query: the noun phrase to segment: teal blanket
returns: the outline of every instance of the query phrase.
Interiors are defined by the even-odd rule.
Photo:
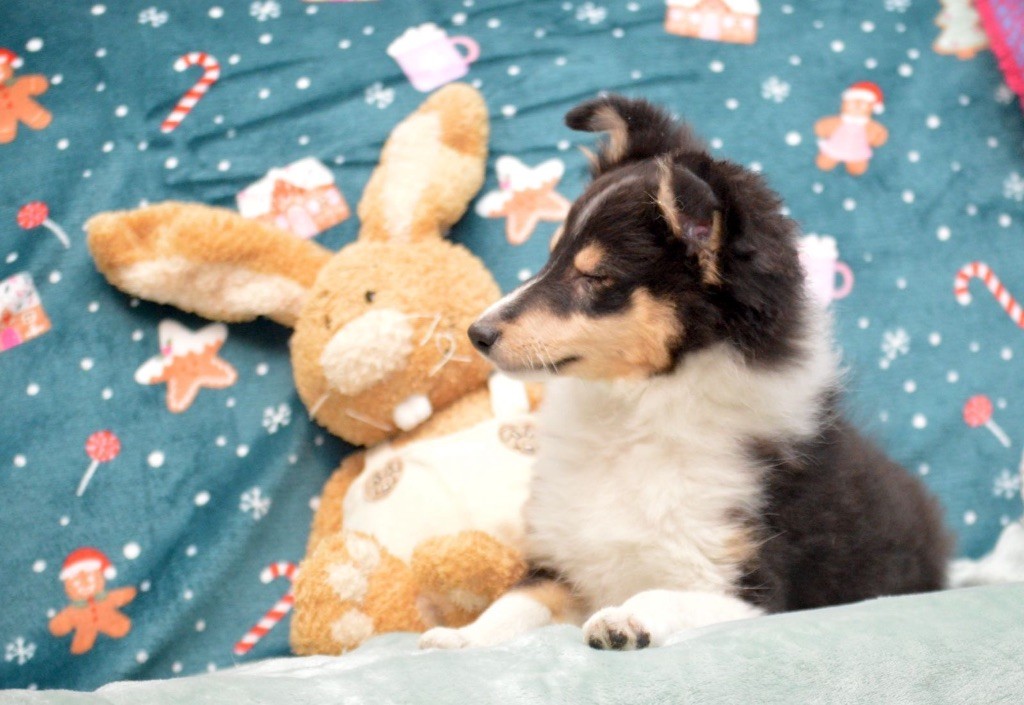
[[[434,86],[457,77],[480,86],[492,113],[492,152],[484,193],[501,189],[494,162],[507,154],[531,168],[553,159],[557,193],[571,201],[586,183],[585,159],[575,147],[593,144],[594,136],[570,132],[560,121],[567,108],[603,89],[649,97],[691,120],[715,152],[763,172],[808,234],[805,259],[821,304],[833,306],[849,376],[853,417],[941,496],[964,556],[988,551],[1002,526],[1021,514],[1019,462],[1024,435],[1022,315],[1010,295],[1024,295],[1024,124],[969,9],[939,19],[938,0],[727,0],[395,0],[303,3],[298,0],[0,0],[0,535],[5,538],[0,558],[0,687],[93,688],[114,680],[173,677],[232,666],[234,643],[286,592],[287,577],[261,582],[266,565],[300,561],[319,488],[349,449],[310,422],[294,391],[284,330],[267,322],[229,326],[219,355],[235,373],[171,411],[166,385],[137,382],[137,371],[160,352],[159,327],[167,319],[195,332],[204,321],[118,294],[93,270],[80,227],[93,213],[174,198],[238,208],[251,217],[271,219],[332,249],[352,240],[358,228],[354,209],[387,134]],[[480,199],[451,235],[484,258],[506,291],[541,267],[556,221],[489,217]],[[287,622],[275,627],[244,659],[287,654]],[[538,637],[545,650],[569,643],[559,661],[587,655],[564,630]],[[844,93],[864,101],[877,128],[840,113]],[[589,664],[660,662],[690,652],[678,650]],[[495,671],[515,665],[497,652],[483,658]],[[411,664],[433,664],[440,656],[401,657]],[[275,182],[251,187],[272,169]],[[103,629],[77,629],[82,619]],[[291,198],[314,198],[293,209]]]
[[[860,705],[903,704],[993,705],[1024,702],[1024,672],[1020,657],[1020,634],[1024,632],[1024,585],[953,590],[939,595],[890,598],[859,605],[778,616],[721,625],[681,634],[667,647],[638,652],[598,652],[584,645],[578,628],[549,627],[500,647],[459,652],[417,652],[412,635],[389,635],[373,640],[348,656],[273,660],[207,675],[170,681],[113,684],[91,694],[52,692],[29,694],[0,693],[0,703],[35,705],[99,705],[241,703],[276,705],[283,703],[485,705],[573,703],[770,704],[820,703]]]

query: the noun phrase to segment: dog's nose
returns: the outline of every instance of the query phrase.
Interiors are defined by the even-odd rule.
[[[498,328],[487,323],[481,320],[476,322],[469,327],[468,334],[470,339],[475,348],[482,353],[487,354],[500,336],[500,332]]]

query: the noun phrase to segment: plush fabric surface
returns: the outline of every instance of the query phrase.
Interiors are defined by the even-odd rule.
[[[452,234],[488,262],[505,291],[541,266],[562,200],[577,197],[586,179],[584,158],[575,147],[595,140],[561,126],[565,110],[602,89],[650,97],[690,119],[717,153],[762,170],[807,232],[833,236],[854,280],[849,295],[833,304],[849,374],[852,413],[887,449],[942,496],[962,554],[976,556],[991,548],[1002,524],[1020,515],[1018,464],[1024,432],[1022,332],[979,281],[966,307],[954,295],[954,276],[967,263],[985,261],[1015,295],[1024,295],[1024,161],[1024,122],[990,52],[979,49],[972,60],[934,53],[940,4],[929,0],[762,2],[755,44],[707,41],[666,32],[666,4],[652,0],[301,3],[295,0],[128,0],[113,2],[4,1],[0,10],[0,43],[20,59],[0,101],[0,117],[28,119],[0,149],[0,282],[24,273],[33,278],[45,317],[20,276],[2,291],[7,310],[0,333],[0,532],[5,538],[0,581],[0,685],[91,688],[116,679],[169,677],[231,666],[235,642],[287,591],[287,577],[260,582],[267,564],[301,559],[314,504],[324,480],[349,449],[309,422],[294,392],[283,329],[264,321],[206,331],[237,378],[225,388],[202,388],[184,412],[168,410],[166,385],[137,383],[134,373],[159,352],[158,327],[167,318],[197,332],[206,323],[160,306],[130,301],[105,283],[88,258],[80,226],[94,213],[173,198],[235,207],[235,196],[266,173],[312,155],[325,163],[349,206],[354,208],[389,130],[424,98],[386,49],[408,29],[430,21],[480,47],[464,79],[481,85],[494,122],[486,193],[498,190],[495,162],[506,154],[532,168],[557,181],[538,209],[519,211],[510,219],[469,212]],[[860,176],[817,168],[816,121],[839,114],[841,93],[860,81],[872,81],[883,91],[886,111],[874,117],[889,133]],[[105,584],[102,618],[72,604],[60,574],[67,557],[82,546],[98,548],[118,573]],[[172,132],[160,132],[176,103],[203,74],[201,66],[175,71],[175,61],[188,52],[207,52],[220,62],[220,76]],[[57,614],[104,627],[84,654],[71,655],[71,635],[53,636],[48,625]],[[600,665],[672,658],[672,652],[640,657],[591,656],[562,630],[539,637],[550,655],[560,641]],[[285,625],[276,626],[245,658],[286,654]],[[316,237],[331,249],[352,240],[359,226],[354,215]],[[458,74],[458,60],[449,58],[447,75],[425,76],[406,46],[400,57],[421,87]],[[889,651],[887,667],[906,675],[927,667],[925,657],[903,667],[906,643]],[[493,672],[510,670],[506,651],[485,657]],[[984,641],[956,640],[965,659]],[[1005,432],[1008,448],[983,422],[991,418]],[[972,404],[965,425],[964,404],[977,394],[992,400]],[[81,496],[75,495],[94,459],[97,465]],[[77,554],[75,568],[104,567]],[[67,232],[71,247],[63,248],[56,226]]]
[[[65,692],[0,693],[0,703],[50,704],[211,703],[231,702],[262,703],[298,702],[435,704],[490,703],[763,703],[1014,703],[1024,698],[1019,657],[1019,635],[1024,627],[1024,585],[953,590],[939,595],[892,598],[857,605],[726,624],[678,635],[673,644],[662,648],[630,653],[597,652],[584,645],[578,628],[549,627],[500,647],[459,652],[418,652],[410,635],[388,635],[376,638],[345,658],[315,657],[270,660],[213,674],[166,681],[112,684],[91,694]]]

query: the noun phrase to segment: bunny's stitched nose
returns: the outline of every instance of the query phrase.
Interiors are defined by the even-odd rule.
[[[478,320],[469,327],[468,334],[470,340],[476,349],[483,354],[487,355],[500,336],[500,330],[483,318]]]

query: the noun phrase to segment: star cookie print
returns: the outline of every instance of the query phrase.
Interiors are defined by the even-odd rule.
[[[567,216],[571,203],[555,190],[564,173],[564,163],[558,159],[548,160],[535,167],[529,167],[513,156],[502,156],[496,160],[495,168],[499,188],[484,195],[476,205],[478,215],[488,218],[506,218],[506,237],[511,245],[521,245],[529,239],[540,221],[560,222]]]
[[[167,387],[166,403],[169,410],[174,413],[181,413],[189,409],[202,387],[220,389],[229,387],[237,381],[237,373],[234,367],[217,355],[227,338],[227,327],[221,323],[210,324],[195,332],[171,319],[165,319],[159,324],[160,354],[151,358],[136,371],[135,378],[138,383],[148,385],[166,383]]]

